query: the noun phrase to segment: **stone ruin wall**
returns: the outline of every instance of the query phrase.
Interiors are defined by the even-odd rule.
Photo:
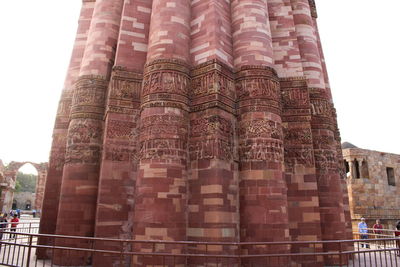
[[[361,217],[366,218],[369,227],[372,227],[376,219],[380,219],[386,228],[394,229],[396,222],[400,220],[400,155],[357,148],[352,148],[348,149],[343,149],[343,156],[348,165],[348,173],[347,184],[349,195],[350,209],[352,218],[353,230],[357,231],[357,225]],[[394,183],[389,184],[387,168],[393,168]]]
[[[26,207],[29,202],[30,207],[32,207],[28,210],[32,210],[37,208],[34,206],[35,200],[35,193],[27,192],[17,192],[19,193],[14,193],[13,202],[14,203],[16,204],[16,208],[22,210],[26,210]]]
[[[15,180],[12,179],[8,174],[6,170],[6,168],[1,160],[0,161],[0,187],[1,191],[0,196],[0,205],[1,213],[8,213],[12,206],[14,187],[15,189]]]
[[[47,163],[21,162],[12,161],[6,167],[0,159],[0,185],[1,189],[0,200],[0,204],[1,212],[7,212],[7,213],[11,210],[14,198],[15,192],[16,177],[19,169],[24,165],[28,163],[35,167],[38,173],[36,183],[36,187],[34,197],[30,196],[32,209],[36,209],[40,215],[42,208],[43,201],[46,182],[47,172],[48,167]]]

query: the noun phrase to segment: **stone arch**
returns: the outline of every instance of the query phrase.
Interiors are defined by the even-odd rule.
[[[6,180],[8,184],[8,188],[7,192],[2,192],[0,200],[0,207],[5,212],[9,211],[12,207],[12,203],[15,188],[16,178],[18,172],[20,168],[26,164],[31,164],[37,171],[38,175],[36,183],[35,200],[31,208],[35,209],[39,212],[41,211],[42,207],[46,179],[48,167],[48,163],[37,163],[29,161],[19,162],[13,161],[6,166],[3,166],[3,172],[4,180]],[[11,194],[11,200],[9,199]]]
[[[32,204],[30,200],[26,200],[25,205],[25,210],[31,210],[32,208]]]

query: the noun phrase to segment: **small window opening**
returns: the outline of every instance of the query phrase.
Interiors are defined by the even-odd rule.
[[[349,164],[345,159],[344,162],[346,174],[350,172],[350,168]]]
[[[390,186],[394,186],[396,185],[395,182],[394,169],[390,167],[387,167],[386,170],[387,173],[388,183]]]
[[[360,170],[359,162],[356,160],[354,160],[355,169],[356,173],[356,178],[359,179],[361,177]]]
[[[362,178],[369,178],[368,162],[365,160],[362,161],[361,170],[361,174]]]
[[[25,208],[25,210],[30,210],[31,208],[31,203],[28,199],[28,201],[26,201]]]

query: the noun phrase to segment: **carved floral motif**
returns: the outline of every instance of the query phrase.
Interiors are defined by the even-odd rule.
[[[247,77],[243,79],[240,79],[236,84],[236,91],[239,99],[254,98],[265,98],[277,101],[280,101],[279,83],[264,77]]]
[[[235,89],[235,85],[233,79],[229,78],[218,71],[214,70],[213,71],[194,77],[193,77],[191,85],[192,88],[190,93],[192,98],[197,97],[203,96],[215,93],[219,93],[224,96],[234,99],[235,95],[234,91]]]
[[[296,164],[302,165],[310,167],[314,166],[314,160],[313,149],[311,148],[303,148],[297,149],[299,148],[286,148],[286,146],[284,152],[285,162],[286,166],[291,167],[292,167]]]
[[[190,142],[189,148],[190,160],[209,159],[213,159],[215,158],[223,160],[232,160],[234,152],[233,151],[233,143],[229,142],[219,139],[206,139],[208,140],[203,140]]]
[[[195,137],[212,135],[219,134],[229,137],[233,135],[233,128],[232,124],[229,120],[217,115],[206,117],[198,118],[200,119],[191,120],[190,124],[191,126],[191,132],[190,136]]]
[[[293,88],[295,89],[283,90],[282,91],[282,100],[284,107],[293,107],[297,108],[302,107],[309,108],[310,103],[308,93],[306,88]]]
[[[105,150],[105,158],[106,160],[115,161],[125,161],[134,162],[138,160],[138,157],[136,149],[134,149],[126,147],[107,147]]]
[[[311,129],[303,128],[284,128],[284,140],[285,144],[312,144],[313,139]]]
[[[283,148],[282,143],[278,141],[274,141],[264,140],[256,139],[258,140],[250,140],[242,141],[239,145],[239,156],[241,161],[272,161],[283,162]]]
[[[50,153],[49,167],[50,169],[54,169],[58,171],[62,171],[65,161],[65,148],[63,149],[56,149],[53,147]]]
[[[179,136],[184,139],[187,139],[188,127],[188,121],[181,116],[171,115],[165,114],[163,115],[154,115],[142,118],[140,131],[143,138],[147,138],[150,135],[161,136],[165,135],[170,136]]]
[[[128,139],[128,140],[134,137],[135,135],[135,128],[136,124],[134,122],[128,121],[114,120],[110,120],[109,122],[108,120],[107,131],[107,137],[109,138]]]
[[[309,0],[309,4],[311,13],[311,15],[313,18],[317,18],[318,16],[316,7],[315,0]]]
[[[101,120],[103,117],[105,109],[105,95],[107,88],[107,82],[104,77],[99,76],[89,75],[87,76],[82,76],[77,80],[73,98],[72,102],[71,115],[71,119],[80,118],[89,118]]]
[[[99,122],[91,120],[73,120],[70,125],[68,132],[68,139],[67,144],[70,145],[80,143],[93,143],[97,144],[101,142],[102,132],[102,126]]]
[[[329,170],[333,170],[337,171],[338,166],[337,165],[337,158],[336,151],[334,150],[330,150],[316,149],[314,151],[316,167],[319,172],[324,173]]]
[[[153,72],[145,76],[143,82],[143,86],[142,91],[144,96],[151,93],[163,92],[174,93],[185,95],[187,95],[188,92],[189,78],[186,74],[177,72],[164,70],[157,72]]]
[[[101,77],[93,76],[81,76],[76,83],[76,87],[73,98],[73,106],[85,105],[89,104],[97,106],[100,105],[100,106],[104,105],[105,101],[105,94],[107,83],[105,79]]]
[[[271,120],[265,119],[256,119],[258,120],[244,121],[239,122],[239,135],[243,138],[256,138],[260,137],[277,139],[282,140],[282,125],[279,123]]]
[[[172,160],[182,160],[186,159],[187,141],[179,139],[154,139],[150,140],[145,140],[140,142],[139,158],[143,160],[144,159],[149,159]]]
[[[114,77],[110,83],[110,97],[112,98],[121,99],[125,99],[131,101],[135,100],[138,101],[140,100],[140,94],[142,83],[140,80],[135,81],[122,79],[118,77]]]
[[[101,154],[101,150],[100,146],[91,145],[83,144],[74,144],[69,146],[68,145],[67,153],[66,151],[65,163],[82,163],[97,164],[100,162]]]
[[[312,99],[311,102],[311,106],[312,114],[316,116],[318,116],[331,117],[332,113],[332,104],[328,101],[324,99]]]
[[[313,140],[314,146],[317,147],[323,146],[326,147],[330,147],[335,146],[335,140],[333,136],[323,135],[314,135]]]
[[[70,110],[71,110],[72,100],[72,92],[74,91],[68,90],[69,91],[65,90],[62,93],[61,99],[60,99],[57,111],[57,116],[69,116]]]

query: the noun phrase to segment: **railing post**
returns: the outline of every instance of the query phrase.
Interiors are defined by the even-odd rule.
[[[31,234],[29,237],[28,248],[28,252],[26,264],[26,267],[29,267],[30,265],[30,261],[32,246],[33,237]]]
[[[120,257],[120,265],[123,266],[123,256],[124,246],[124,242],[120,242],[121,246]]]
[[[241,243],[238,243],[238,253],[239,267],[243,266],[242,265],[241,252]]]
[[[342,242],[339,242],[339,252],[340,262],[340,266],[343,266],[342,257]]]

